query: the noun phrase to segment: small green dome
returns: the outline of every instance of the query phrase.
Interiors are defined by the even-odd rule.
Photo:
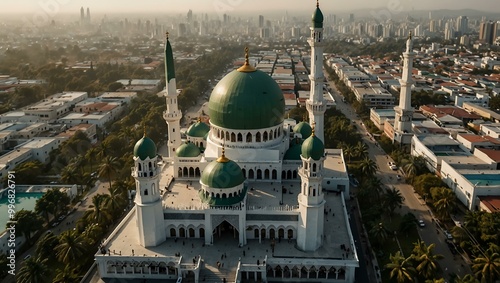
[[[242,184],[245,180],[241,169],[239,165],[235,162],[228,159],[223,155],[222,156],[208,164],[206,168],[204,169],[200,179],[201,183],[211,188],[232,188]]]
[[[315,160],[319,160],[324,154],[325,151],[323,142],[317,137],[313,134],[311,136],[304,141],[301,148],[302,152],[302,156],[306,159],[310,157]]]
[[[304,140],[310,137],[312,133],[312,129],[309,123],[302,121],[295,126],[293,130],[294,133],[299,133],[302,135],[302,139],[304,139]]]
[[[209,107],[210,123],[223,128],[240,130],[261,129],[276,126],[282,123],[284,119],[285,108],[284,97],[282,92],[275,80],[265,73],[259,70],[253,71],[242,71],[234,70],[223,78],[216,86],[211,94],[208,107]]]
[[[145,136],[137,142],[134,147],[134,155],[135,157],[139,157],[139,159],[144,160],[148,157],[152,159],[152,158],[156,157],[157,153],[157,149],[155,144],[154,141],[149,138]]]
[[[194,124],[190,126],[186,133],[186,135],[193,137],[203,138],[210,130],[210,128],[207,124],[200,121],[199,121]]]
[[[287,160],[301,160],[300,155],[301,157],[302,147],[302,142],[296,141],[292,141],[293,144],[291,146],[286,152],[284,156],[284,159]]]
[[[199,148],[194,144],[190,142],[188,142],[183,144],[176,149],[176,156],[179,157],[195,157],[199,156],[201,152]]]
[[[315,11],[312,16],[313,27],[316,28],[323,28],[323,19],[324,21],[323,15],[318,5]]]

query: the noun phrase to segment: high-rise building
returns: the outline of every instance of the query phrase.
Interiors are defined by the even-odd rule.
[[[192,23],[191,22],[193,19],[193,13],[191,9],[190,9],[187,14],[187,19],[188,23]]]
[[[431,21],[430,19],[429,27],[429,31],[433,33],[437,32],[438,31],[437,28],[437,24],[436,20],[432,19]]]
[[[90,24],[91,22],[91,18],[90,9],[88,6],[87,11],[87,23]]]
[[[264,17],[263,15],[259,15],[259,21],[258,26],[259,28],[263,28],[264,26]]]
[[[84,24],[85,20],[85,12],[84,7],[81,7],[80,12],[80,20],[81,24]]]
[[[413,42],[411,32],[406,43],[406,50],[403,54],[403,72],[400,81],[401,88],[399,105],[395,107],[394,136],[393,140],[406,145],[411,144],[412,132],[412,125],[413,109],[411,105],[411,88],[413,84],[412,74],[413,60],[415,54],[413,51]]]
[[[445,25],[445,27],[444,36],[445,40],[451,40],[455,38],[455,31],[451,22],[447,22]]]
[[[469,21],[467,16],[460,16],[457,18],[456,25],[456,32],[458,32],[460,36],[468,33],[468,27]]]
[[[496,40],[498,23],[490,21],[486,22],[484,21],[480,23],[479,40],[485,43],[489,44],[493,44],[495,38]]]
[[[354,14],[352,13],[350,14],[349,15],[349,22],[354,22]]]

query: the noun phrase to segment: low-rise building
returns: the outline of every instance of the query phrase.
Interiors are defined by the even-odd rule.
[[[59,118],[68,113],[74,108],[76,104],[86,99],[89,95],[85,92],[66,92],[54,95],[46,99],[44,99],[40,102],[29,107],[24,111],[27,115],[38,116],[41,121],[54,122]]]

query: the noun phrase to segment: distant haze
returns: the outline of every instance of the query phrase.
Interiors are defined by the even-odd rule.
[[[45,10],[55,14],[60,13],[79,13],[81,7],[90,7],[91,14],[100,13],[112,14],[117,13],[135,13],[150,12],[167,14],[172,13],[186,13],[190,8],[195,13],[219,13],[238,14],[249,12],[263,14],[276,11],[285,11],[294,12],[299,11],[308,12],[314,10],[315,0],[138,0],[29,0],[0,0],[3,7],[1,13],[34,13]],[[353,11],[360,9],[373,9],[377,11],[384,9],[393,12],[399,12],[416,10],[461,9],[472,9],[491,12],[500,12],[500,0],[420,0],[416,1],[408,0],[324,0],[319,2],[325,14],[339,13]]]

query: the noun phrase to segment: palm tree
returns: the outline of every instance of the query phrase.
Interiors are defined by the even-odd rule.
[[[103,161],[99,168],[99,176],[102,177],[107,177],[109,182],[109,188],[111,188],[112,176],[117,173],[116,172],[120,165],[116,157],[106,156]]]
[[[472,268],[477,278],[478,278],[483,282],[491,283],[496,282],[496,280],[500,279],[500,252],[499,254],[500,248],[492,243],[489,247],[485,252],[482,257],[478,257],[474,259]]]
[[[65,266],[63,270],[59,269],[57,269],[56,273],[56,277],[54,278],[53,283],[76,283],[80,282],[80,278],[79,277],[70,266]]]
[[[414,282],[413,277],[416,272],[415,268],[411,264],[409,260],[404,258],[398,250],[394,255],[390,254],[390,260],[391,262],[385,265],[385,268],[390,269],[390,277],[392,280],[396,279],[397,283]]]
[[[356,155],[357,156],[361,158],[367,158],[368,156],[368,149],[365,143],[359,141],[356,145],[354,149],[355,149]]]
[[[374,176],[375,172],[378,170],[378,166],[376,162],[371,159],[367,157],[364,159],[363,159],[359,165],[360,170],[363,175],[363,176],[368,177]]]
[[[39,257],[31,257],[25,261],[23,265],[17,274],[16,282],[21,283],[42,283],[47,282],[47,277],[50,273],[49,268],[47,265],[47,259],[43,259]]]
[[[461,278],[458,276],[454,279],[454,283],[480,283],[473,275],[469,274],[468,274]]]
[[[381,243],[382,243],[387,239],[388,235],[388,231],[384,225],[381,222],[376,225],[375,225],[370,229],[369,233],[374,237]]]
[[[413,251],[412,256],[415,261],[417,265],[416,269],[418,274],[425,279],[432,279],[436,274],[439,269],[438,260],[443,258],[443,256],[439,254],[434,254],[433,251],[435,244],[431,244],[427,246],[423,241],[418,240],[418,242],[414,243],[414,247]]]
[[[353,145],[347,144],[344,148],[343,150],[344,156],[348,158],[348,163],[350,163],[352,157],[356,156],[355,151],[355,149]]]
[[[454,226],[451,230],[452,235],[454,239],[456,239],[462,246],[462,243],[465,243],[465,240],[469,238],[469,236],[465,230],[464,228],[458,226]]]
[[[383,202],[389,213],[389,215],[392,215],[395,209],[403,204],[404,199],[402,196],[400,191],[394,188],[390,189],[388,189],[384,195],[384,199]]]
[[[92,204],[88,207],[92,208],[92,210],[88,210],[85,214],[85,218],[89,220],[90,223],[98,223],[103,226],[107,225],[108,222],[110,218],[110,214],[108,212],[106,205],[108,201],[109,195],[105,194],[98,194],[92,197]]]
[[[104,233],[104,231],[101,226],[100,226],[96,223],[94,223],[87,226],[82,234],[85,238],[86,242],[87,242],[91,245],[93,245],[99,241],[102,237]]]
[[[441,187],[443,188],[437,188],[433,190],[431,190],[431,194],[433,194],[433,198],[434,200],[433,204],[435,208],[437,213],[443,218],[448,216],[451,211],[455,208],[456,202],[456,197],[452,190],[447,188]]]
[[[76,176],[77,174],[77,168],[74,166],[70,164],[70,165],[64,167],[61,172],[61,176],[60,178],[63,183],[70,184],[76,184],[77,182]]]
[[[66,231],[59,235],[59,245],[55,249],[56,254],[58,261],[67,265],[74,267],[79,264],[82,256],[86,253],[87,245],[82,236],[77,234],[76,231]]]
[[[106,205],[113,214],[113,216],[116,212],[116,214],[120,211],[126,206],[127,202],[126,192],[124,193],[121,189],[120,187],[114,186],[108,191],[110,192],[109,196],[106,201]]]
[[[443,279],[445,278],[441,278],[437,279],[433,278],[433,279],[426,280],[425,283],[445,283],[447,282]]]
[[[53,252],[55,248],[59,243],[59,239],[58,238],[55,234],[51,233],[47,233],[37,242],[36,249],[36,255],[41,258],[45,258],[49,259],[54,257],[54,252]]]
[[[468,210],[466,213],[464,220],[464,224],[468,231],[470,231],[476,238],[478,235],[478,230],[480,226],[482,215],[483,212],[477,211],[472,211]]]
[[[108,156],[108,155],[111,150],[110,145],[106,142],[104,141],[100,143],[97,148],[98,148],[97,158],[98,156],[101,159]]]
[[[399,231],[407,235],[408,235],[409,232],[412,231],[415,226],[417,222],[415,215],[409,212],[402,217],[399,228]]]
[[[423,156],[410,156],[409,160],[404,160],[406,161],[403,166],[403,170],[405,174],[408,178],[412,178],[424,170],[425,166],[425,160]]]
[[[86,152],[85,157],[87,161],[90,166],[90,171],[93,172],[93,165],[96,158],[98,154],[99,150],[96,146],[92,147]]]

